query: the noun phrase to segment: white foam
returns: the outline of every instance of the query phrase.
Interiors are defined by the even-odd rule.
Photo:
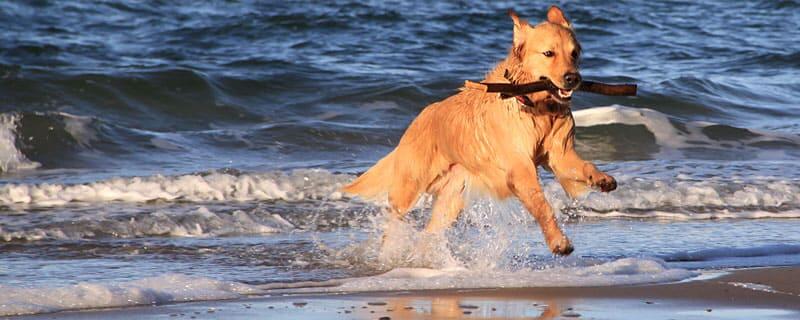
[[[157,201],[203,202],[284,200],[289,201],[320,200],[340,200],[346,197],[338,190],[355,177],[347,174],[337,174],[321,170],[300,170],[288,173],[276,172],[233,174],[219,172],[173,176],[161,176],[118,178],[82,184],[7,184],[0,186],[0,204],[13,209],[113,202],[142,203]],[[744,179],[735,177],[698,179],[649,179],[625,173],[616,176],[619,188],[611,193],[590,192],[578,200],[569,199],[557,182],[548,180],[544,187],[547,198],[554,208],[575,208],[576,215],[599,218],[642,217],[680,220],[730,218],[800,218],[800,185],[795,180],[770,177]],[[421,206],[429,205],[429,202],[421,201]]]
[[[118,238],[128,238],[158,236],[183,237],[213,237],[249,234],[264,234],[284,232],[294,230],[294,226],[279,215],[256,209],[248,211],[236,210],[231,213],[216,213],[203,206],[184,211],[171,209],[149,213],[140,213],[130,217],[119,217],[102,211],[82,214],[76,218],[18,230],[5,230],[0,226],[0,241],[10,241],[19,240],[34,241],[50,239],[65,240],[90,239],[109,235]]]
[[[697,273],[688,270],[668,268],[663,261],[656,259],[625,258],[596,265],[575,267],[556,267],[538,270],[503,271],[499,270],[472,270],[461,268],[434,269],[426,268],[398,268],[382,274],[374,276],[339,280],[339,286],[313,287],[298,291],[329,292],[401,291],[406,290],[460,289],[495,288],[563,287],[612,286],[678,281],[695,276]]]
[[[708,179],[703,181],[681,180],[647,180],[635,177],[620,176],[618,189],[610,193],[591,192],[576,201],[568,198],[557,183],[548,183],[545,188],[548,198],[555,208],[576,207],[582,208],[576,214],[594,217],[649,217],[684,220],[694,219],[731,218],[789,218],[800,217],[800,184],[791,180],[775,180],[769,179],[745,181],[737,180]]]
[[[18,113],[4,113],[0,115],[0,172],[7,172],[21,170],[34,169],[41,166],[39,163],[27,159],[16,147],[16,129],[19,119]]]
[[[249,294],[256,294],[260,291],[251,286],[239,283],[221,281],[200,277],[193,277],[177,274],[164,275],[126,282],[114,283],[83,283],[61,287],[43,287],[27,288],[6,286],[0,285],[0,316],[31,314],[84,309],[118,307],[141,305],[149,305],[179,302],[207,300],[236,299]]]
[[[771,287],[771,286],[763,284],[750,283],[742,282],[728,282],[728,284],[733,285],[731,286],[743,288],[755,291],[760,291],[770,293],[784,293],[779,291],[778,291]]]
[[[0,187],[0,204],[11,206],[59,206],[77,202],[85,203],[120,202],[142,203],[156,200],[200,202],[209,201],[236,201],[281,200],[295,201],[311,199],[340,199],[342,195],[339,190],[343,184],[351,180],[353,176],[341,174],[334,174],[324,170],[299,170],[288,174],[280,172],[235,175],[217,172],[204,175],[196,174],[173,176],[163,176],[159,175],[147,177],[119,178],[84,184],[7,184]]]

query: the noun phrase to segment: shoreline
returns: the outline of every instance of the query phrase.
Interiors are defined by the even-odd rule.
[[[627,286],[587,287],[460,289],[329,294],[313,294],[262,296],[232,300],[205,301],[112,309],[73,311],[25,316],[5,317],[9,319],[244,319],[258,318],[279,319],[380,319],[385,316],[394,319],[447,319],[468,318],[483,319],[506,318],[536,318],[540,319],[569,318],[611,319],[670,318],[690,319],[721,318],[800,319],[800,266],[730,270],[724,275],[681,282]]]

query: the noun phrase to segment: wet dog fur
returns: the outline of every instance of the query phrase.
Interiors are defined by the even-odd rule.
[[[401,219],[416,203],[421,193],[434,195],[432,214],[425,230],[432,233],[441,233],[457,219],[465,204],[464,192],[468,187],[499,199],[516,196],[538,223],[550,250],[557,255],[569,255],[574,248],[557,223],[553,210],[546,200],[537,173],[537,166],[552,171],[559,183],[572,198],[594,188],[607,192],[616,189],[616,180],[580,157],[574,149],[575,124],[570,109],[570,96],[580,82],[578,65],[581,49],[569,22],[560,8],[554,6],[549,8],[546,21],[532,26],[510,11],[513,24],[513,42],[508,54],[485,78],[485,82],[524,83],[547,78],[559,89],[527,95],[526,98],[505,98],[498,94],[465,89],[454,95],[426,107],[408,127],[397,147],[342,191],[367,199],[388,200],[392,218]]]

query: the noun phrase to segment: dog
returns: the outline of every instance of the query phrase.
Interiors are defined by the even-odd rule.
[[[467,187],[501,200],[515,195],[540,226],[550,251],[557,255],[568,255],[575,249],[557,223],[553,210],[545,198],[537,172],[539,166],[551,172],[570,197],[576,197],[593,188],[606,192],[616,189],[616,180],[579,156],[574,149],[575,124],[570,108],[571,94],[582,84],[578,66],[581,49],[571,25],[560,8],[553,6],[548,9],[545,22],[533,26],[509,10],[513,26],[513,41],[507,57],[488,73],[483,81],[497,83],[525,83],[548,78],[556,88],[523,96],[505,97],[500,94],[464,89],[452,96],[424,108],[408,127],[396,148],[342,190],[346,193],[370,200],[388,200],[391,218],[400,220],[415,205],[420,194],[427,193],[434,195],[431,217],[425,228],[428,233],[439,234],[455,222],[465,205],[464,195]]]

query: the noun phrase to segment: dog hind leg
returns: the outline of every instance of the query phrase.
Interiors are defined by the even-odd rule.
[[[453,165],[449,171],[442,178],[443,180],[434,187],[435,199],[430,220],[426,226],[425,231],[432,234],[438,234],[453,224],[457,219],[464,207],[464,191],[467,177],[467,173],[465,169],[458,165]]]

